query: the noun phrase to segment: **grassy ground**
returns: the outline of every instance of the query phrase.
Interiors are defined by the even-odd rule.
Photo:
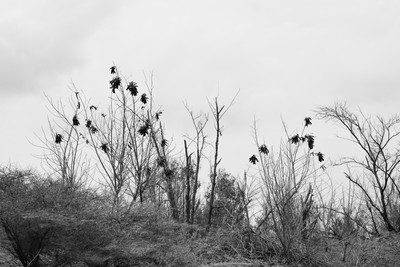
[[[235,236],[223,231],[217,231],[207,236],[201,227],[175,223],[164,218],[155,212],[142,217],[138,216],[128,224],[114,227],[111,233],[115,238],[100,248],[87,246],[87,250],[82,253],[76,254],[77,259],[69,258],[70,266],[108,267],[115,266],[202,266],[206,267],[251,266],[257,267],[270,266],[400,266],[400,236],[396,234],[387,234],[370,239],[362,239],[354,237],[345,241],[341,240],[331,239],[316,242],[314,247],[310,245],[313,261],[285,263],[285,259],[278,256],[262,259],[250,259],[239,253],[235,254],[234,247],[229,247],[229,241],[232,246],[235,241]],[[0,247],[0,266],[21,266],[12,262],[12,256],[4,247]],[[0,236],[2,240],[6,239],[4,232],[0,230]],[[59,262],[61,267],[63,262]]]
[[[104,199],[92,194],[78,194],[69,201],[57,190],[46,192],[48,198],[25,198],[21,200],[29,199],[25,205],[16,205],[16,201],[9,201],[9,209],[5,209],[2,218],[12,226],[14,232],[24,243],[24,248],[27,252],[36,234],[46,232],[42,230],[50,229],[44,248],[41,252],[42,266],[60,267],[75,266],[79,262],[80,266],[98,267],[159,266],[314,266],[322,267],[347,266],[400,266],[400,234],[386,234],[369,239],[363,239],[356,236],[349,236],[345,241],[324,237],[322,233],[315,232],[307,241],[296,240],[290,255],[284,255],[277,239],[270,229],[255,233],[249,228],[232,228],[224,225],[218,229],[213,229],[207,234],[204,227],[175,222],[171,220],[166,209],[152,204],[142,204],[132,208],[129,212],[113,213]],[[21,266],[12,264],[10,255],[4,247],[11,248],[4,232],[0,227],[0,266]],[[41,196],[39,193],[32,196]]]

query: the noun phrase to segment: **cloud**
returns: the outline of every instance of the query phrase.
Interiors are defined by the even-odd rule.
[[[102,25],[118,6],[107,1],[7,1],[1,12],[0,29],[2,36],[0,43],[0,57],[2,61],[0,65],[0,89],[4,95],[16,95],[33,93],[42,90],[41,86],[51,87],[57,78],[62,75],[68,76],[72,69],[82,67],[85,63],[85,56],[82,52],[82,46],[85,40]]]
[[[399,3],[394,1],[362,0],[348,1],[344,0],[326,1],[309,0],[255,1],[209,1],[99,1],[70,1],[39,0],[33,1],[3,0],[0,15],[0,88],[1,96],[16,96],[44,91],[59,98],[71,79],[90,96],[106,99],[108,95],[109,67],[114,61],[123,74],[138,82],[140,90],[144,90],[141,71],[155,70],[155,89],[156,103],[164,106],[163,119],[170,120],[166,125],[178,137],[190,127],[190,120],[181,102],[186,99],[194,111],[208,111],[206,96],[212,100],[214,96],[221,95],[221,103],[227,103],[240,87],[241,91],[235,104],[226,117],[224,138],[228,139],[232,130],[233,139],[250,135],[253,117],[260,120],[260,127],[267,125],[265,131],[269,138],[279,141],[282,134],[280,116],[291,126],[297,127],[316,105],[331,105],[335,99],[346,99],[354,105],[364,104],[368,108],[374,103],[382,109],[390,105],[396,109],[400,83],[397,77],[400,70],[400,30]],[[39,97],[26,102],[37,106]]]

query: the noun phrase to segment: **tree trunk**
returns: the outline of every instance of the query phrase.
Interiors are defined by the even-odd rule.
[[[191,167],[190,169],[191,161],[191,155],[188,155],[188,151],[187,144],[186,140],[184,140],[185,153],[186,161],[186,194],[185,198],[186,206],[186,222],[188,223],[192,222],[190,220],[191,203],[190,198],[190,173]]]
[[[212,223],[212,215],[214,206],[215,190],[217,174],[217,167],[221,160],[218,157],[219,142],[219,138],[221,134],[220,125],[221,113],[224,107],[220,108],[218,107],[218,103],[216,98],[215,100],[215,112],[214,116],[216,121],[216,133],[215,150],[214,159],[213,170],[211,176],[211,189],[209,205],[209,209],[208,220],[207,229],[208,231],[211,227]]]

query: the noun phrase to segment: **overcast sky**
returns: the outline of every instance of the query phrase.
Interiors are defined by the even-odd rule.
[[[331,105],[337,100],[346,100],[350,106],[360,107],[367,113],[378,113],[385,116],[399,111],[400,83],[400,1],[378,0],[311,0],[305,1],[259,0],[145,1],[70,1],[38,0],[34,1],[2,0],[0,11],[0,98],[1,139],[0,164],[12,163],[22,167],[39,165],[33,154],[41,153],[29,143],[46,123],[48,115],[44,93],[55,99],[69,95],[72,82],[89,96],[107,98],[110,77],[109,68],[114,62],[123,74],[143,86],[143,72],[154,71],[155,101],[165,109],[163,115],[169,137],[181,147],[183,134],[191,132],[190,119],[183,106],[183,101],[187,101],[194,111],[208,111],[207,98],[220,97],[221,103],[228,103],[240,88],[240,93],[223,121],[224,128],[221,151],[223,160],[221,164],[234,174],[239,174],[248,167],[248,159],[256,150],[252,136],[252,124],[255,117],[262,135],[268,145],[278,146],[282,133],[281,117],[293,132],[301,128],[305,116],[314,116],[313,110],[319,105]],[[339,129],[323,122],[314,120],[312,131],[315,135],[318,148],[329,157],[336,158],[343,153],[342,141],[336,139]]]

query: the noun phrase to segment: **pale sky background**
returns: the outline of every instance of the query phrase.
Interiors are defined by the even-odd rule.
[[[238,97],[222,122],[224,129],[221,145],[222,166],[234,174],[240,174],[249,167],[248,158],[257,151],[252,136],[252,119],[257,118],[260,133],[268,146],[277,146],[283,134],[281,116],[293,132],[302,128],[304,116],[314,117],[313,109],[321,105],[331,105],[337,100],[346,100],[350,106],[359,107],[367,113],[387,115],[399,112],[400,80],[400,1],[380,0],[310,0],[306,1],[262,0],[142,1],[120,1],[38,0],[34,1],[2,0],[0,4],[0,148],[0,165],[11,163],[21,167],[39,167],[39,160],[33,156],[41,151],[29,144],[46,124],[48,113],[44,93],[55,99],[70,95],[71,82],[94,99],[106,98],[109,92],[110,68],[114,61],[122,73],[139,84],[139,90],[144,88],[142,71],[154,71],[155,101],[164,108],[163,117],[169,138],[173,138],[177,147],[183,146],[182,134],[194,132],[182,101],[187,101],[194,111],[208,111],[207,100],[219,95],[222,103],[228,103],[240,88]],[[313,119],[312,133],[316,134],[316,148],[333,160],[344,154],[352,153],[336,135],[341,133],[339,128]],[[210,130],[210,137],[214,139],[214,133]]]

